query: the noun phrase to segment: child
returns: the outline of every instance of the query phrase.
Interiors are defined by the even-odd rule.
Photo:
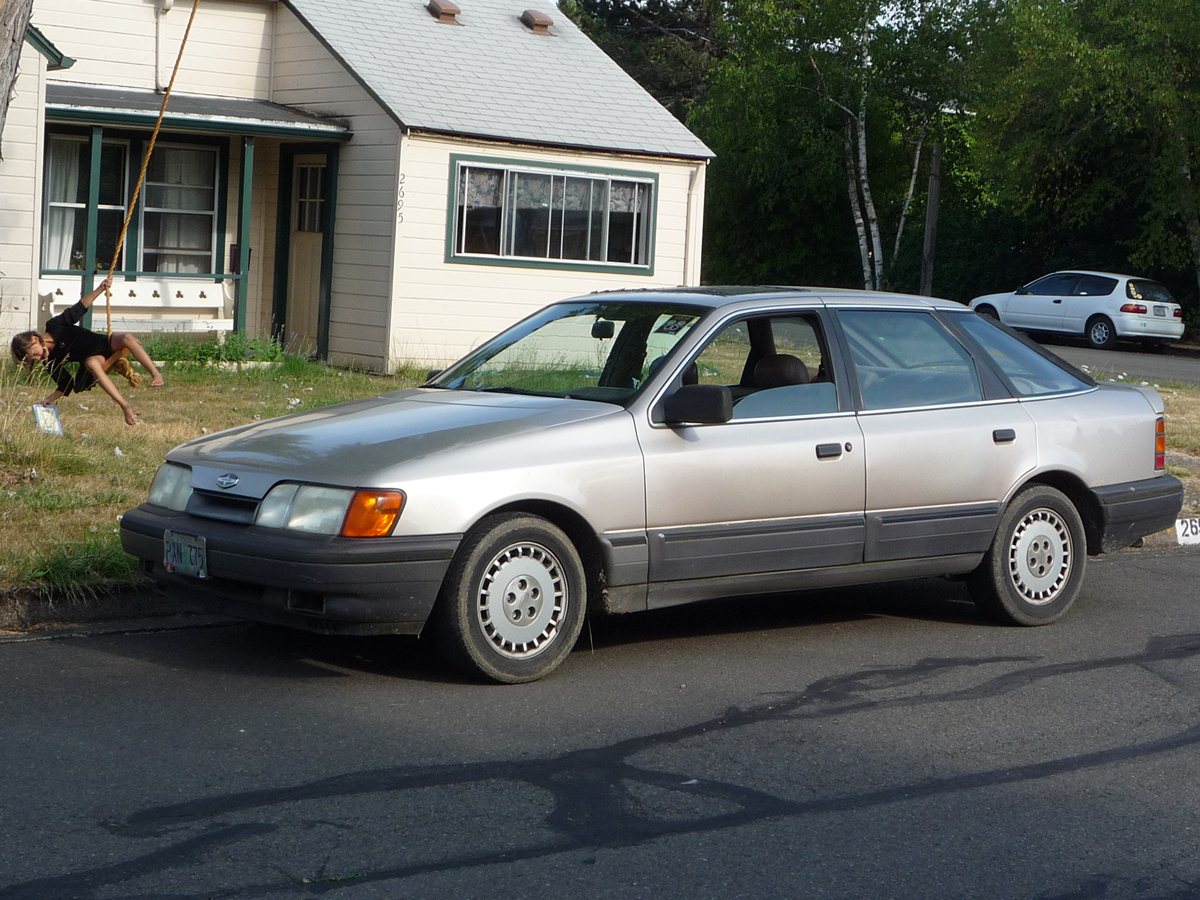
[[[129,366],[121,357],[128,351],[151,375],[150,387],[161,387],[164,383],[162,376],[133,334],[119,333],[107,337],[77,325],[94,302],[111,284],[110,276],[71,307],[47,322],[44,335],[30,330],[14,336],[11,343],[12,354],[18,363],[30,367],[39,361],[44,363],[57,388],[44,400],[44,405],[54,405],[61,396],[89,389],[97,382],[122,410],[128,426],[139,424],[136,414],[108,376],[106,362],[112,356]],[[64,365],[69,362],[80,362],[79,371],[73,379]],[[133,372],[127,368],[123,372],[128,378]]]

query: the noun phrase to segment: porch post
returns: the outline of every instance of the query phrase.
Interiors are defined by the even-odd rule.
[[[235,331],[244,334],[246,329],[246,305],[248,301],[248,272],[250,261],[250,229],[255,140],[254,136],[244,136],[242,140],[238,227],[238,251],[235,296]]]
[[[90,138],[90,178],[89,176],[84,255],[81,277],[81,296],[93,290],[97,259],[98,214],[103,128],[99,126],[92,126]],[[92,315],[90,308],[83,319],[83,326],[91,327]]]

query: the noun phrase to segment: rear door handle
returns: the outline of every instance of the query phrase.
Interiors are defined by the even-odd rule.
[[[998,444],[1015,442],[1016,436],[1015,429],[997,429],[993,431],[993,441]]]
[[[1052,301],[1055,304],[1060,304],[1064,301],[1060,298],[1057,298]]]
[[[816,454],[818,459],[829,459],[841,457],[842,452],[842,445],[839,443],[828,443],[824,444],[820,444],[816,446]]]

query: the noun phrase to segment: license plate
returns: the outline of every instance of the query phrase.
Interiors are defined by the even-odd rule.
[[[1200,544],[1200,518],[1187,518],[1183,519],[1178,519],[1176,523],[1177,539],[1178,543],[1182,545],[1187,544],[1191,545]]]
[[[164,553],[164,567],[167,572],[199,578],[207,578],[206,541],[204,537],[188,535],[165,530],[163,539]]]
[[[1153,311],[1155,316],[1164,317],[1167,315],[1167,308],[1161,305],[1157,305],[1153,307]]]

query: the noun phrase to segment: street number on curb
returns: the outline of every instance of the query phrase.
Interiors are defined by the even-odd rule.
[[[1178,519],[1176,523],[1177,540],[1180,545],[1193,545],[1200,544],[1200,518],[1189,518],[1185,519]]]

